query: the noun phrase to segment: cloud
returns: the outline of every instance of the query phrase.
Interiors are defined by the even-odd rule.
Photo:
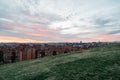
[[[0,18],[0,21],[3,21],[12,23],[13,21],[9,19],[4,18]]]
[[[26,38],[22,38],[9,36],[0,36],[0,42],[17,42],[21,43],[32,42],[36,43],[39,42],[43,42],[39,40],[39,41]]]
[[[111,41],[115,40],[119,40],[120,24],[120,13],[119,9],[120,9],[119,1],[117,0],[99,0],[101,1],[95,0],[83,0],[85,1],[77,0],[28,0],[1,0],[0,3],[0,36],[5,37],[3,36],[11,37],[15,37],[20,38],[20,40],[25,38],[27,39],[40,41],[51,42],[64,42],[70,41],[68,42],[84,40],[85,41],[96,41],[101,40],[105,41],[110,39],[110,37],[113,38]],[[3,39],[8,39],[6,38],[5,38]]]
[[[120,34],[120,30],[114,30],[116,31],[112,31],[107,34]]]
[[[105,33],[101,34],[100,33],[99,37],[101,41],[120,41],[120,36],[116,35],[113,35],[115,36]]]

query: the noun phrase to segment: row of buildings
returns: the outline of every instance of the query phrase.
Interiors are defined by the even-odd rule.
[[[106,43],[97,42],[94,42],[90,43],[50,43],[46,44],[45,42],[45,44],[43,43],[39,44],[41,43],[35,44],[36,43],[31,43],[27,44],[29,43],[24,44],[20,43],[0,43],[0,62],[5,63],[11,63],[25,60],[29,60],[38,58],[46,56],[55,55],[65,53],[69,53],[73,51],[78,51],[94,47],[105,45]]]

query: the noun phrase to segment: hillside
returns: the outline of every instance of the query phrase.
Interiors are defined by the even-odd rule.
[[[113,44],[109,45],[95,48],[92,48],[88,50],[81,51],[64,54],[62,54],[54,56],[49,56],[47,57],[34,60],[30,60],[26,61],[18,62],[10,64],[8,64],[0,65],[0,80],[120,80],[120,44]]]

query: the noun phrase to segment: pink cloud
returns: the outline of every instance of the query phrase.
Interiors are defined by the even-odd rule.
[[[30,39],[17,37],[7,36],[0,36],[0,42],[17,42],[21,43],[32,42],[36,42],[34,43],[39,42],[43,42],[41,41]]]
[[[116,35],[109,34],[105,33],[98,35],[98,37],[101,38],[101,41],[120,41],[120,36]]]
[[[41,24],[31,23],[28,25],[16,23],[7,23],[6,25],[11,29],[16,30],[20,32],[22,33],[20,34],[23,34],[31,36],[42,37],[40,38],[49,37],[47,38],[51,37],[51,40],[48,39],[48,41],[56,41],[61,42],[59,41],[64,42],[62,41],[67,42],[78,42],[82,41],[85,42],[89,42],[104,41],[120,41],[120,36],[116,35],[113,35],[105,33],[99,34],[94,38],[89,39],[85,39],[77,38],[78,35],[81,35],[79,34],[74,35],[66,34],[68,35],[62,34],[60,34],[60,30],[56,29],[51,29],[46,26],[48,25]],[[0,36],[0,42],[40,42],[40,41],[32,39],[29,39],[29,36],[27,40],[27,36],[26,39],[17,37],[5,36]],[[30,17],[34,20],[38,20],[40,19],[34,16],[32,16]],[[42,20],[41,18],[40,20]],[[44,19],[43,20],[44,22]],[[68,37],[70,38],[67,38]]]
[[[40,36],[45,37],[55,35],[54,33],[58,31],[57,30],[51,29],[49,29],[45,27],[42,25],[30,24],[32,25],[28,25],[32,27],[31,29],[34,30],[32,32],[28,30],[22,30],[21,32],[27,35],[34,36]]]

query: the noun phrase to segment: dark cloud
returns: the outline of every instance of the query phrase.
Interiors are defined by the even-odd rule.
[[[120,30],[114,30],[116,31],[111,31],[107,33],[109,34],[116,34],[120,33]]]
[[[96,19],[95,20],[95,24],[102,26],[104,26],[104,25],[109,23],[113,21],[114,20],[102,18],[98,18]]]

